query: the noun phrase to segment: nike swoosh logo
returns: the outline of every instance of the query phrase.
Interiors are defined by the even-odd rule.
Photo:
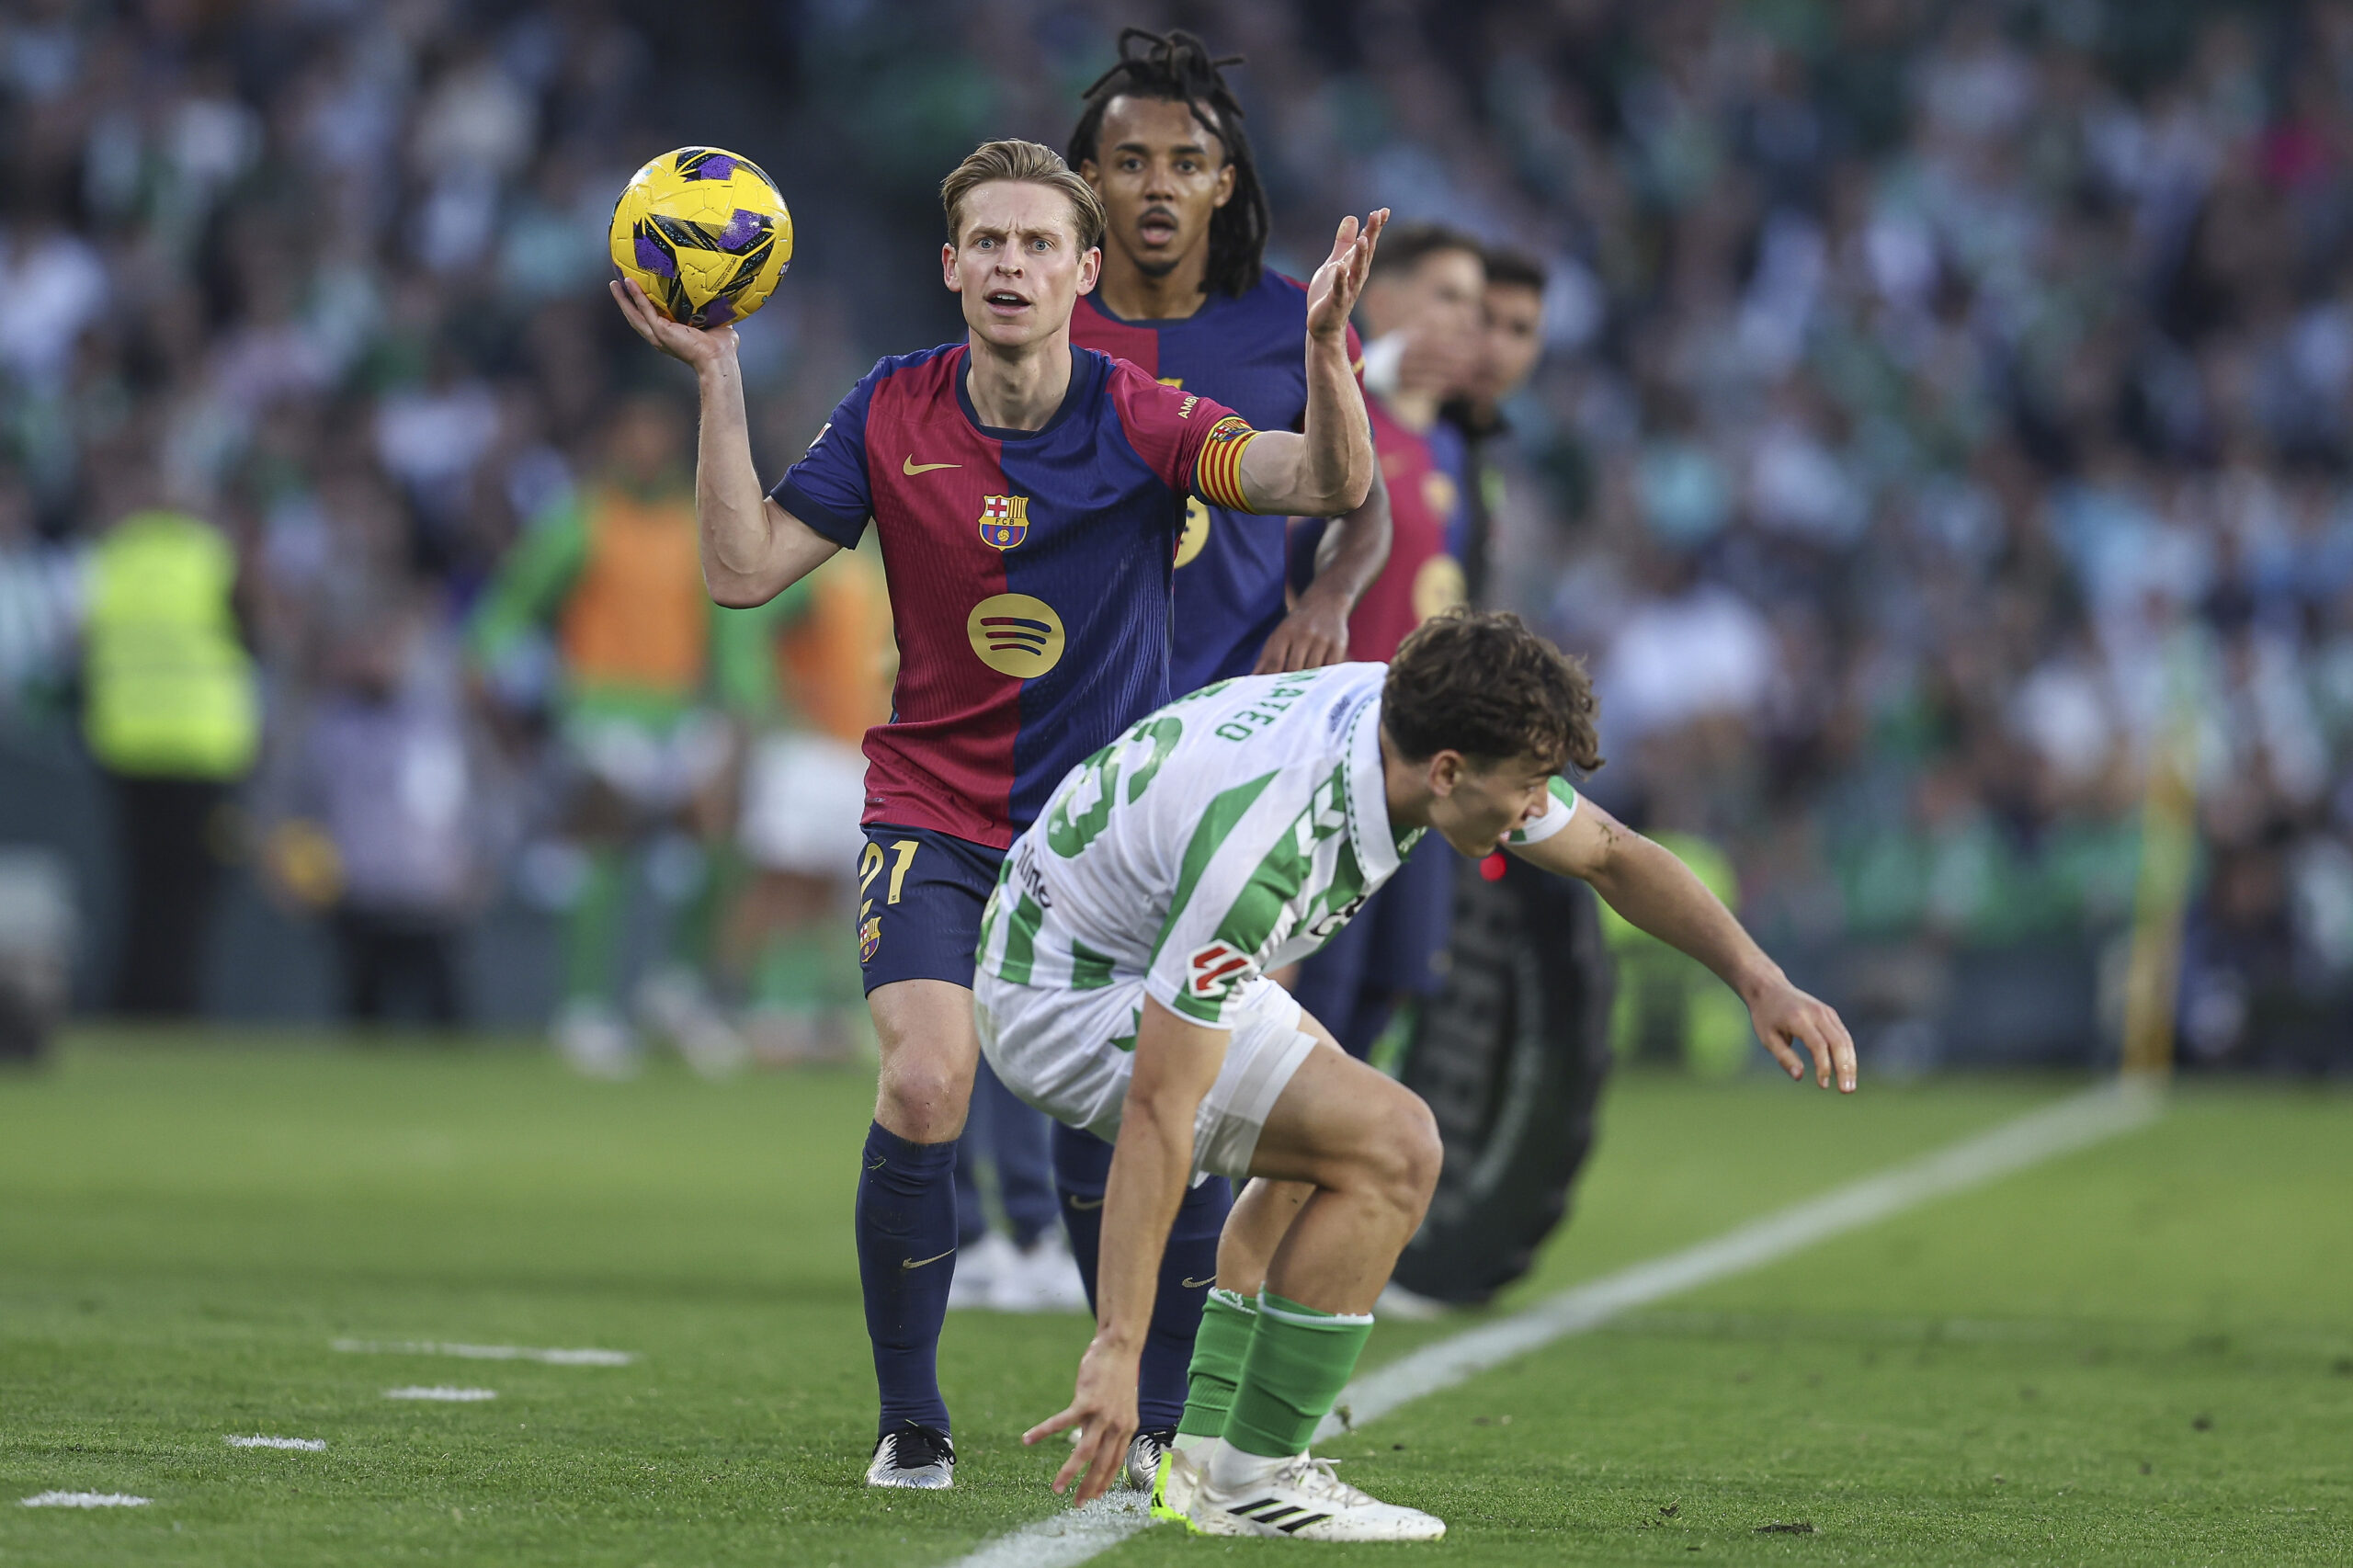
[[[908,476],[913,476],[936,470],[960,468],[961,464],[950,463],[931,463],[916,464],[910,453],[903,461],[903,473]]]
[[[883,1168],[887,1163],[887,1156],[877,1158],[867,1164],[866,1168],[870,1171],[878,1171]]]
[[[904,1271],[910,1271],[926,1266],[930,1263],[938,1261],[953,1255],[957,1249],[951,1248],[947,1251],[929,1258],[919,1260],[903,1260],[901,1267]]]
[[[1067,1200],[1072,1209],[1085,1211],[1101,1208],[1105,1201],[1104,1198],[1099,1197],[1090,1200],[1071,1196]]]
[[[1199,1279],[1187,1278],[1183,1279],[1181,1283],[1182,1288],[1190,1289],[1205,1287],[1214,1284],[1216,1278],[1215,1274]]]

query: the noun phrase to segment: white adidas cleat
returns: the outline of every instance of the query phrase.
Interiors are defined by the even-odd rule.
[[[1149,1514],[1154,1519],[1186,1523],[1196,1494],[1206,1479],[1207,1469],[1220,1439],[1211,1438],[1198,1448],[1171,1447],[1164,1452],[1150,1489]]]
[[[952,1488],[955,1456],[949,1437],[935,1429],[908,1420],[878,1441],[865,1478],[868,1486],[930,1490]]]
[[[1139,1430],[1131,1439],[1127,1455],[1123,1476],[1120,1484],[1128,1489],[1150,1493],[1154,1491],[1164,1457],[1174,1451],[1175,1435],[1173,1429]]]
[[[1228,1536],[1258,1536],[1337,1541],[1396,1541],[1438,1540],[1445,1534],[1444,1521],[1417,1510],[1383,1503],[1337,1480],[1332,1461],[1302,1454],[1282,1463],[1273,1473],[1228,1490],[1209,1476],[1196,1492],[1186,1519],[1194,1533]]]

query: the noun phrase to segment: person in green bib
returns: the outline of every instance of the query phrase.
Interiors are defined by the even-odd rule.
[[[121,1012],[140,1016],[185,1017],[199,1007],[204,955],[222,865],[221,816],[231,789],[252,769],[260,742],[260,707],[252,661],[243,642],[234,604],[239,562],[231,541],[206,521],[182,511],[155,507],[131,510],[110,528],[93,551],[88,568],[84,661],[84,733],[91,756],[112,782],[126,916],[124,945],[114,1000]]]
[[[642,860],[644,881],[672,906],[668,957],[634,988],[633,1011],[704,1074],[731,1072],[745,1057],[741,1038],[710,1000],[707,982],[714,922],[730,880],[732,795],[744,734],[772,710],[778,698],[769,648],[777,618],[797,613],[796,596],[751,611],[715,608],[703,585],[684,418],[666,402],[642,395],[620,405],[600,436],[601,466],[576,494],[540,516],[504,560],[468,631],[472,661],[493,692],[516,693],[551,632],[559,673],[549,699],[570,776],[563,832],[579,856],[563,908],[563,1000],[553,1024],[554,1042],[574,1067],[594,1076],[625,1076],[640,1062],[639,1039],[622,1005],[621,969],[632,860]]]

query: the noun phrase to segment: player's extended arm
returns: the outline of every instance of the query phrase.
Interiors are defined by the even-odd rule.
[[[1346,660],[1348,648],[1347,624],[1356,605],[1385,565],[1391,547],[1392,528],[1387,488],[1376,463],[1371,487],[1362,506],[1330,522],[1317,548],[1314,575],[1286,618],[1268,638],[1253,673],[1261,675],[1314,668]]]
[[[1330,517],[1362,506],[1371,486],[1375,464],[1368,415],[1349,362],[1346,330],[1388,212],[1384,208],[1372,213],[1360,233],[1355,217],[1343,219],[1331,254],[1309,284],[1305,358],[1307,403],[1302,432],[1263,431],[1254,436],[1241,455],[1238,478],[1251,511],[1262,514]]]
[[[1802,1077],[1806,1066],[1799,1046],[1811,1054],[1819,1085],[1850,1094],[1857,1086],[1856,1055],[1851,1037],[1833,1008],[1794,987],[1719,899],[1671,852],[1616,821],[1588,799],[1579,799],[1574,815],[1563,829],[1532,845],[1513,846],[1515,854],[1545,869],[1583,880],[1631,924],[1698,960],[1731,986],[1748,1006],[1758,1037],[1793,1078]]]
[[[1082,1360],[1073,1401],[1066,1409],[1025,1434],[1026,1444],[1075,1426],[1080,1438],[1053,1483],[1058,1494],[1081,1476],[1074,1501],[1081,1505],[1102,1494],[1119,1473],[1138,1421],[1136,1392],[1141,1350],[1150,1325],[1165,1242],[1191,1176],[1195,1118],[1223,1062],[1229,1035],[1180,1018],[1155,1000],[1145,1000],[1102,1211],[1097,1295],[1098,1327]]]
[[[745,608],[764,604],[840,549],[765,494],[752,457],[735,331],[731,324],[700,330],[672,322],[656,311],[633,281],[620,278],[609,286],[631,328],[657,349],[690,366],[696,371],[701,404],[696,491],[701,559],[707,589],[720,606]]]

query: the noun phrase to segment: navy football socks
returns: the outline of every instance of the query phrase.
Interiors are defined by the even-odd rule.
[[[856,1200],[855,1225],[866,1317],[881,1395],[881,1433],[887,1434],[907,1420],[949,1432],[949,1417],[937,1378],[937,1354],[959,1242],[954,1169],[958,1141],[926,1144],[910,1142],[874,1124],[866,1141]]]
[[[1173,1224],[1162,1261],[1153,1318],[1140,1359],[1138,1422],[1142,1430],[1173,1430],[1177,1425],[1186,1403],[1193,1345],[1207,1291],[1214,1282],[1218,1241],[1232,1201],[1231,1184],[1214,1176],[1188,1191]],[[1051,1131],[1055,1180],[1062,1200],[1062,1217],[1092,1307],[1095,1301],[1103,1199],[1108,1184],[1112,1145],[1084,1131],[1057,1123]]]

